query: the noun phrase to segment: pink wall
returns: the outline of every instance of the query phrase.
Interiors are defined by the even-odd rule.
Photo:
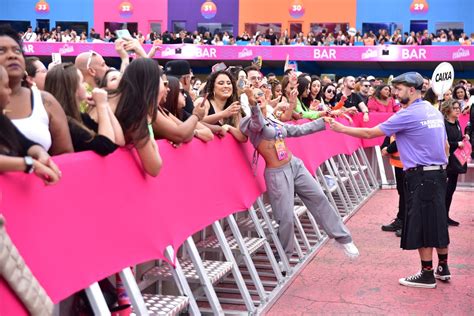
[[[104,30],[104,22],[134,22],[138,23],[138,30],[144,33],[144,35],[150,31],[150,21],[161,21],[162,27],[162,32],[166,30],[167,26],[168,12],[168,0],[127,0],[133,7],[133,12],[128,16],[122,15],[119,9],[120,4],[126,0],[99,0],[101,1],[94,1],[94,27],[97,32],[103,34]]]

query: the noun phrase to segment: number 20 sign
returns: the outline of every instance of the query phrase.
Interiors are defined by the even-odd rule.
[[[410,6],[410,11],[413,13],[425,13],[428,11],[429,7],[427,0],[413,0],[413,1]]]

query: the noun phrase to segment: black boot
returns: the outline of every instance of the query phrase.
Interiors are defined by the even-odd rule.
[[[384,225],[380,228],[384,231],[396,232],[397,230],[402,228],[403,224],[403,222],[398,218],[396,218],[393,222],[387,225]]]

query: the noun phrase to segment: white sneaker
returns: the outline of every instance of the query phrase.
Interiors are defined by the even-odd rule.
[[[359,255],[359,251],[358,249],[353,242],[348,242],[350,243],[343,244],[339,244],[343,249],[345,253],[348,257],[352,259],[358,257]]]

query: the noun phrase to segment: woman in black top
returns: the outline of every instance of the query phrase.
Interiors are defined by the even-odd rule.
[[[0,173],[14,171],[23,171],[27,173],[34,173],[47,184],[53,184],[60,180],[61,173],[56,165],[50,158],[47,152],[39,145],[28,140],[13,124],[4,114],[5,107],[10,101],[11,90],[8,83],[9,81],[8,75],[3,66],[0,66]]]
[[[469,139],[469,136],[466,134],[463,136],[458,119],[461,111],[461,107],[459,101],[455,100],[450,100],[443,102],[441,110],[445,118],[445,125],[449,146],[450,154],[447,169],[447,176],[446,205],[446,209],[448,213],[448,225],[454,226],[458,226],[459,222],[452,220],[449,216],[450,207],[453,195],[455,191],[459,173],[467,173],[467,165],[462,166],[461,167],[454,154],[455,150],[464,146],[463,139]]]
[[[101,89],[94,89],[92,92],[92,101],[90,105],[95,106],[97,111],[97,123],[86,113],[80,113],[79,108],[79,104],[87,99],[86,91],[84,86],[82,73],[71,63],[64,63],[55,66],[48,72],[45,82],[45,90],[55,96],[64,109],[68,119],[68,123],[75,152],[92,150],[100,155],[105,156],[115,151],[119,146],[123,146],[125,142],[123,133],[119,123],[110,108],[107,99],[107,92]]]
[[[242,134],[239,128],[240,121],[242,117],[242,112],[240,103],[238,100],[236,83],[234,78],[230,73],[225,70],[221,70],[210,74],[207,80],[206,88],[206,94],[207,96],[204,101],[204,105],[207,110],[203,122],[210,124],[214,124],[222,126],[227,131],[233,135],[238,141],[243,142],[247,140],[246,136]],[[195,100],[195,107],[203,103],[203,98],[199,98]]]

